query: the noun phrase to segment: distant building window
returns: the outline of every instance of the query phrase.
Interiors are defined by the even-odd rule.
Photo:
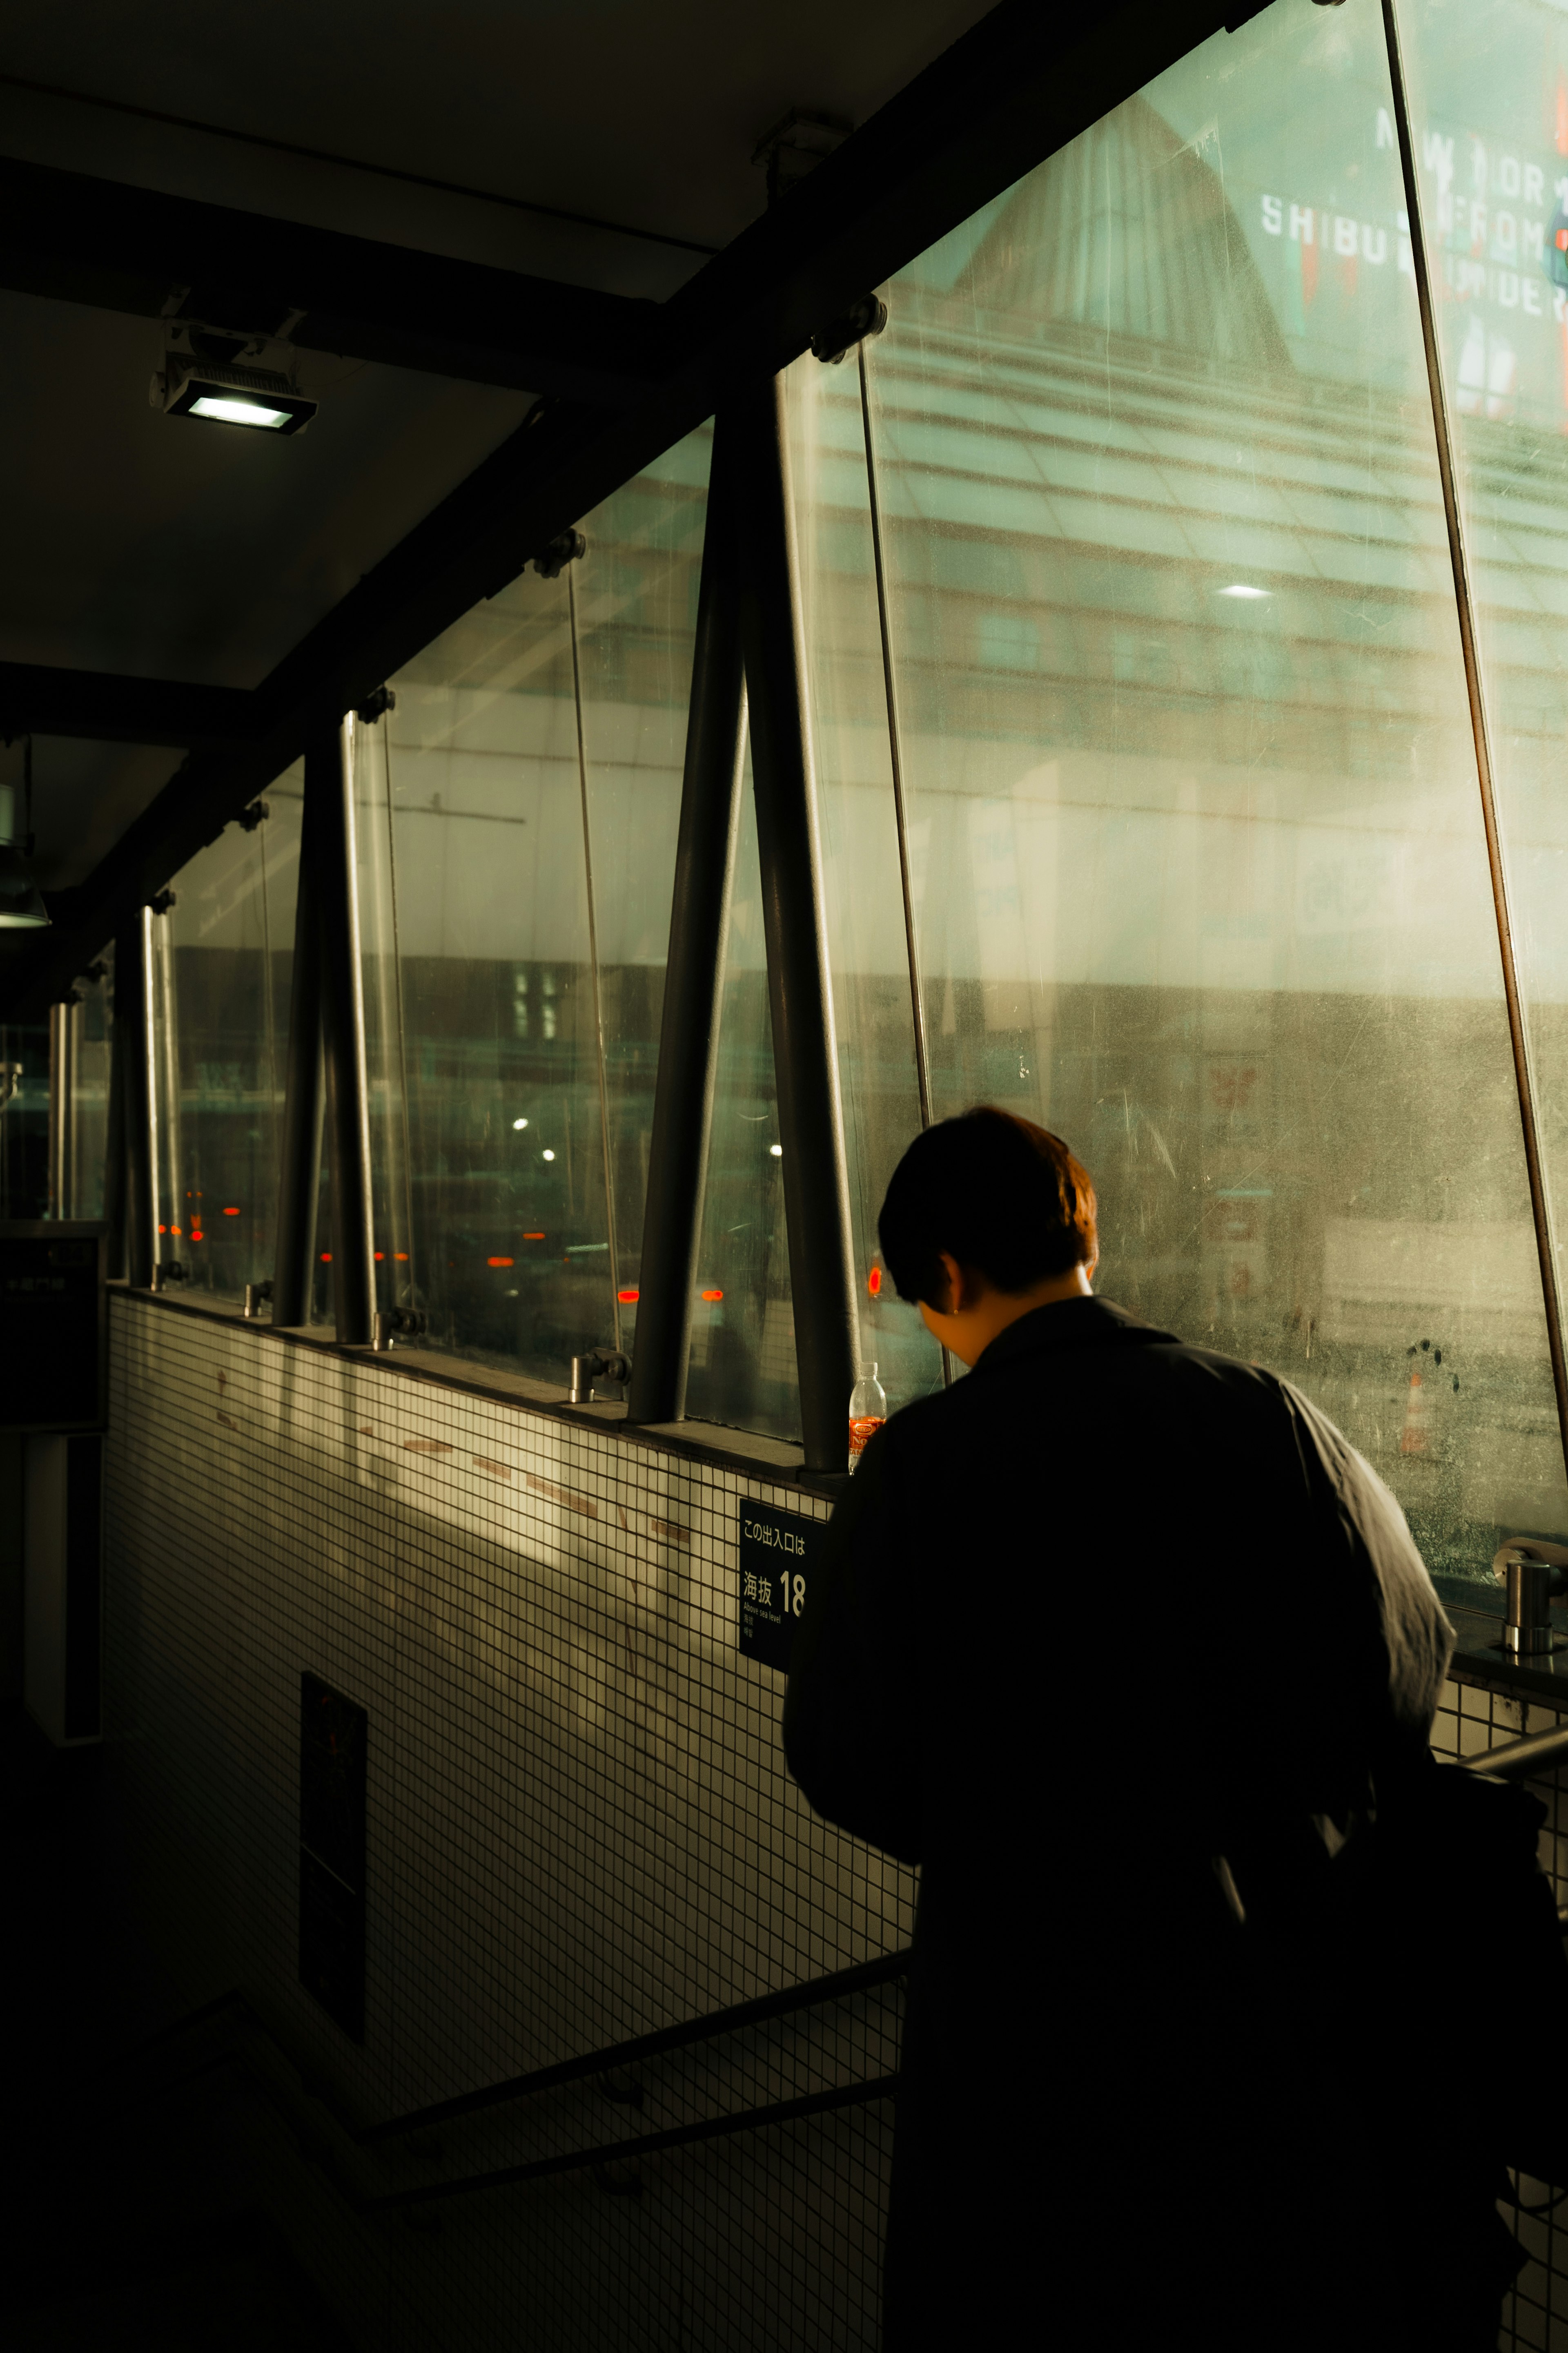
[[[978,659],[984,668],[1034,670],[1039,665],[1040,638],[1037,625],[1026,616],[1016,613],[984,614],[978,625]]]

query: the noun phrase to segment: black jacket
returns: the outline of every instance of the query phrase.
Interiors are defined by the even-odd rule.
[[[1378,2200],[1339,2088],[1315,2067],[1309,1990],[1258,1992],[1236,1901],[1288,1922],[1295,1887],[1328,1862],[1316,1819],[1350,1820],[1373,1786],[1422,1765],[1452,1635],[1397,1504],[1365,1462],[1301,1395],[1268,1371],[1184,1345],[1102,1300],[1083,1297],[1035,1310],[996,1338],[967,1378],[896,1415],[872,1442],[828,1529],[826,1564],[796,1636],[783,1722],[788,1766],[820,1813],[922,1871],[885,2266],[885,2346],[979,2342],[1142,2347],[1194,2329],[1205,2346],[1390,2343],[1390,2320],[1370,2283]]]

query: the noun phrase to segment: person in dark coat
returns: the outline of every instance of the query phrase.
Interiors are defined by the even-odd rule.
[[[924,1132],[895,1171],[879,1228],[892,1280],[969,1375],[897,1413],[871,1440],[826,1532],[824,1564],[795,1635],[783,1721],[788,1767],[822,1816],[921,1870],[884,2264],[884,2347],[996,2347],[1393,2349],[1421,2338],[1429,2316],[1391,2248],[1397,2133],[1381,2138],[1304,1926],[1332,1849],[1375,1799],[1424,1767],[1452,1633],[1394,1498],[1337,1430],[1286,1379],[1161,1332],[1090,1292],[1097,1249],[1094,1188],[1065,1144],[1021,1118],[983,1108]],[[1397,1989],[1369,1984],[1363,2000],[1384,2008],[1397,2041]],[[1412,2064],[1435,2080],[1439,2052],[1420,2051]]]

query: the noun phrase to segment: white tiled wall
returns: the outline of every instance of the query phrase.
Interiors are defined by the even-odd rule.
[[[236,1986],[363,2119],[387,2116],[901,1947],[912,1930],[913,1876],[813,1818],[783,1767],[775,1727],[784,1679],[736,1653],[735,1540],[742,1495],[826,1516],[826,1504],[799,1491],[296,1344],[247,1325],[114,1298],[106,1596],[106,1721],[154,1927],[193,2004]],[[576,2174],[444,2207],[438,2233],[381,2231],[296,2189],[290,2225],[352,2330],[376,2348],[870,2348],[877,2340],[877,2279],[892,2113],[885,2102],[710,2145],[647,2166],[636,2200]],[[497,2111],[404,2164],[412,2179],[483,2171],[893,2071],[900,2002],[891,1988],[641,2069],[640,2111],[586,2084]],[[302,1669],[322,1675],[369,1711],[367,2040],[353,2045],[298,1986],[296,1942],[299,1693]],[[1568,2227],[1510,2211],[1529,2256],[1499,2343],[1568,2353]],[[1502,1695],[1449,1683],[1433,1744],[1441,1756],[1468,1755],[1560,1719]],[[1542,1860],[1568,1891],[1568,1810],[1551,1783]]]
[[[913,1875],[814,1819],[784,1767],[776,1730],[784,1678],[736,1652],[735,1542],[742,1495],[825,1517],[828,1506],[791,1483],[772,1484],[225,1321],[117,1296],[113,1303],[106,1595],[106,1721],[157,1933],[194,2004],[235,1986],[366,2121],[403,2111],[898,1948],[912,1932]],[[891,2109],[886,2101],[658,2161],[634,2201],[576,2176],[446,2208],[440,2237],[323,2243],[322,2268],[354,2280],[354,2312],[384,2311],[385,2344],[480,2346],[551,2345],[872,2346]],[[437,2160],[462,2174],[892,2072],[900,2007],[892,1987],[647,2070],[640,2113],[584,2085],[496,2112]],[[369,1712],[367,2032],[351,2043],[297,1984],[298,1751],[300,1671],[320,1674]]]

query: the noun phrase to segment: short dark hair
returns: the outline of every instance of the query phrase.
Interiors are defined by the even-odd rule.
[[[1091,1179],[1063,1141],[1040,1126],[996,1107],[980,1106],[933,1125],[912,1142],[892,1176],[878,1222],[882,1254],[900,1297],[940,1306],[946,1294],[940,1253],[945,1250],[963,1266],[976,1267],[998,1290],[1017,1294],[1045,1278],[1092,1261],[1097,1254],[1097,1204]]]

